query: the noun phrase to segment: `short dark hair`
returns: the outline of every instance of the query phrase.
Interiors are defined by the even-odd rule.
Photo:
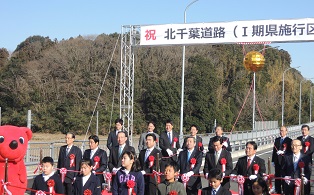
[[[153,121],[149,121],[148,123],[147,121],[147,126],[150,124],[154,125],[154,127],[156,127],[156,123]]]
[[[71,134],[73,139],[75,139],[75,134],[72,132],[67,132],[66,135]]]
[[[44,163],[49,163],[53,166],[54,165],[54,161],[52,157],[48,156],[47,156],[43,158],[41,162]]]
[[[135,152],[131,151],[126,151],[124,152],[123,152],[121,156],[124,157],[122,156],[127,155],[131,160],[135,160],[134,161],[131,167],[131,171],[133,171],[137,172],[141,170],[141,166],[139,161],[136,156]]]
[[[115,124],[117,123],[121,123],[119,124],[123,125],[123,120],[119,118],[115,120]]]
[[[173,125],[173,121],[171,119],[167,119],[169,120],[166,120],[166,124],[169,123],[172,125]]]
[[[192,127],[195,127],[198,132],[198,128],[197,125],[193,124],[192,124],[189,129],[191,130]]]
[[[165,168],[169,167],[173,167],[174,171],[174,172],[178,172],[178,164],[176,162],[172,161],[171,161],[165,165]]]
[[[255,151],[256,149],[257,151],[257,145],[255,141],[248,141],[246,144],[246,148],[248,144],[254,145],[253,146]]]
[[[94,140],[94,142],[99,144],[99,137],[96,135],[91,135],[91,137],[90,135],[88,139],[90,140],[90,139]]]
[[[124,133],[126,138],[127,136],[128,138],[128,133],[125,131],[119,131],[117,135],[120,133]]]
[[[85,164],[91,167],[93,165],[90,159],[83,159],[81,163],[81,167],[84,163]]]
[[[223,132],[224,130],[224,129],[221,125],[217,125],[215,128],[215,131],[219,126],[222,130]]]
[[[301,129],[306,128],[309,130],[310,130],[310,127],[307,125],[303,125],[302,124]]]
[[[189,138],[192,138],[195,144],[196,142],[196,141],[195,137],[191,136],[189,136],[186,138],[186,142]]]
[[[218,180],[222,180],[223,175],[220,169],[216,168],[214,168],[210,170],[208,174],[208,179],[215,178]]]
[[[148,136],[149,138],[149,136],[153,137],[153,140],[156,141],[157,139],[156,135],[153,133],[147,133],[145,137],[146,140]]]
[[[218,136],[214,136],[212,140],[212,143],[217,142],[219,141],[221,145],[223,142],[223,141],[222,137]]]

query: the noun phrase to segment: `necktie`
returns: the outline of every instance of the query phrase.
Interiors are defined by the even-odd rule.
[[[248,157],[247,163],[247,167],[248,169],[251,163],[251,159],[249,158]]]
[[[94,153],[92,149],[91,151],[90,155],[90,159],[92,159]]]
[[[67,147],[66,150],[66,157],[68,155],[70,148]]]
[[[169,131],[168,133],[168,137],[170,145],[171,143],[171,136]]]
[[[304,138],[303,136],[302,141],[305,142],[305,137]]]
[[[215,164],[217,165],[219,157],[219,155],[217,151],[215,154]]]
[[[190,151],[189,150],[188,153],[187,161],[188,163],[191,155]]]
[[[120,146],[119,149],[119,158],[121,156],[122,152],[122,146]]]
[[[213,190],[212,193],[212,195],[216,195],[216,190]]]
[[[145,161],[146,161],[150,153],[150,150],[148,148],[146,151],[145,157]]]
[[[282,137],[280,140],[280,144],[281,146],[284,140]]]
[[[298,159],[297,156],[294,156],[294,170],[298,169],[297,168],[298,163]]]

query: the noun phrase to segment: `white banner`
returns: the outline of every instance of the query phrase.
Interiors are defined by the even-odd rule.
[[[203,23],[181,24],[150,25],[146,26],[141,26],[141,34],[140,45],[168,45],[191,44],[206,44],[229,43],[256,42],[291,42],[314,41],[314,18],[306,18],[305,19],[275,20],[240,21],[216,23]]]

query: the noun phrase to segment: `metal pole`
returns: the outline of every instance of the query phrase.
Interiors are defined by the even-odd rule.
[[[300,88],[299,92],[300,90],[299,99],[299,126],[301,123],[301,100],[302,86],[302,82],[305,80],[301,80],[300,84]]]
[[[99,111],[97,111],[96,114],[96,134],[98,137],[99,133]]]
[[[181,100],[180,117],[180,143],[183,143],[183,113],[184,107],[183,109],[184,103],[184,87],[185,77],[184,79],[185,73],[185,45],[183,45],[182,58],[182,77],[181,94]],[[185,8],[184,15],[184,23],[186,23],[186,12],[189,7],[193,4],[199,0],[194,0]]]
[[[309,122],[313,121],[312,120],[312,87],[314,86],[311,86],[310,91],[310,121]]]
[[[256,75],[254,71],[253,78],[253,106],[252,121],[252,131],[256,130],[255,129],[255,101],[256,103],[255,95],[255,81]]]
[[[28,110],[27,119],[27,126],[30,130],[31,128],[31,110]]]
[[[283,73],[283,74],[282,78],[283,76],[282,80],[282,127],[284,124],[284,96],[285,98],[284,89],[284,81],[285,83],[284,77],[285,73],[289,70],[295,67],[289,67],[291,68],[287,68]],[[299,68],[300,66],[296,67],[294,68]]]

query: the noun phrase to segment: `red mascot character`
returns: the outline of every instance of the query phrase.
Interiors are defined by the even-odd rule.
[[[28,145],[28,141],[32,138],[32,132],[29,128],[25,127],[19,127],[8,125],[4,126],[0,126],[0,181],[4,181],[5,173],[5,159],[8,159],[8,171],[7,169],[8,177],[8,184],[6,185],[9,191],[14,195],[24,195],[27,184],[27,176],[25,164],[23,159],[27,150]],[[0,194],[4,193],[3,185],[0,184]]]

